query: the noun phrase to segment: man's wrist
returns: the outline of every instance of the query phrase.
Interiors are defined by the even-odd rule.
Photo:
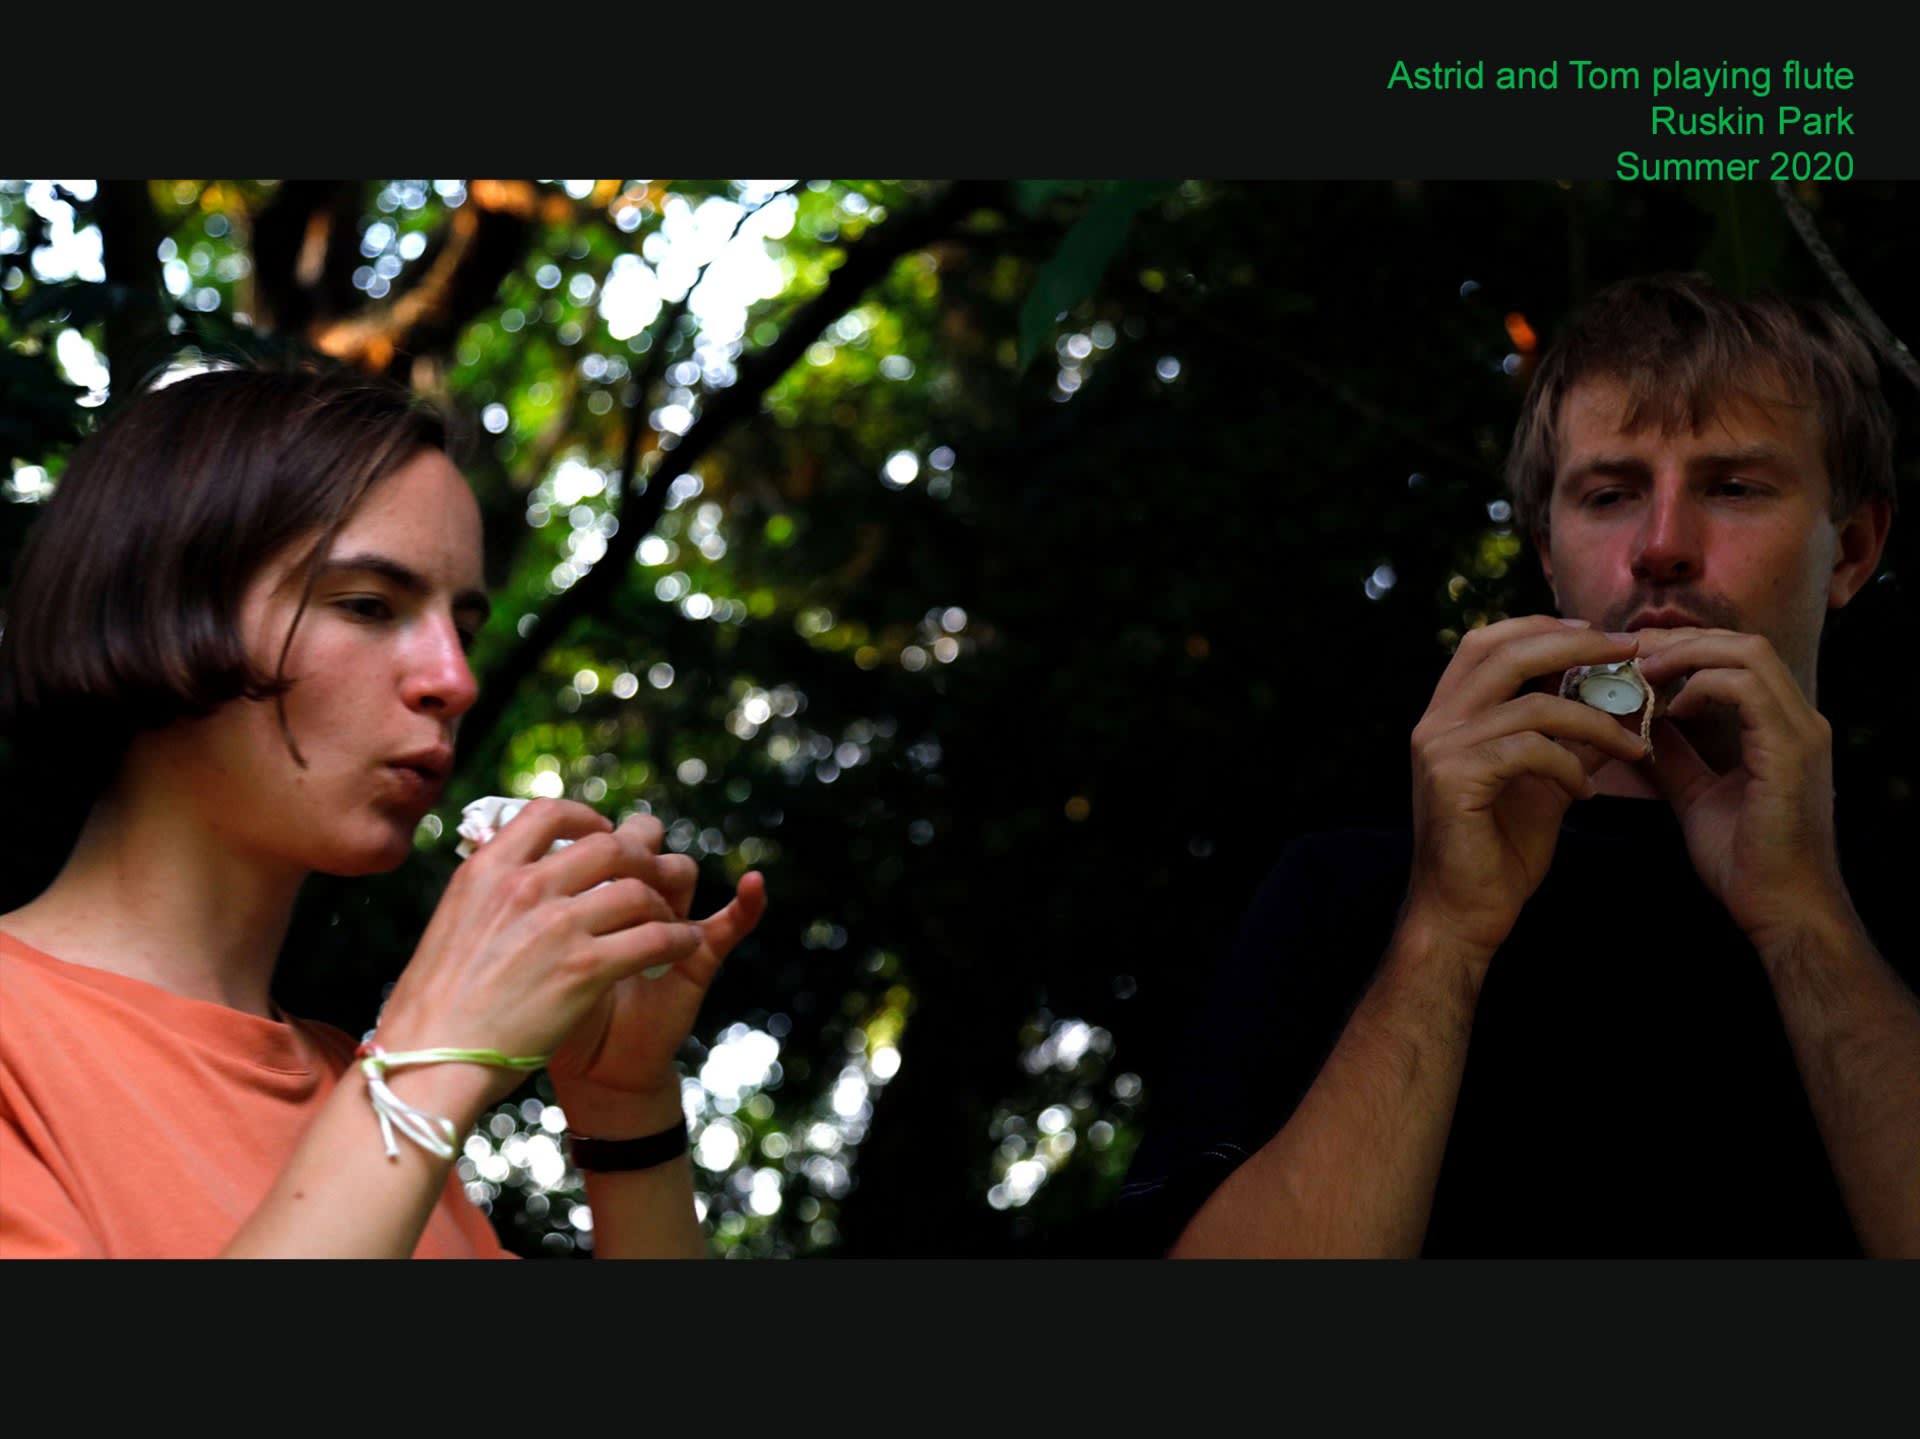
[[[1782,972],[1807,963],[1822,963],[1859,945],[1872,946],[1864,925],[1849,901],[1843,896],[1840,900],[1810,906],[1793,913],[1790,918],[1748,931],[1749,938],[1770,978],[1778,979]]]
[[[1387,956],[1388,966],[1427,978],[1448,977],[1456,984],[1458,995],[1470,1005],[1475,1005],[1496,947],[1490,947],[1462,936],[1458,930],[1424,906],[1410,901],[1402,910]]]

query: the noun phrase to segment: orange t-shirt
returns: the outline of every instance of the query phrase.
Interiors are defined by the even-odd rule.
[[[63,962],[0,932],[0,1257],[212,1257],[225,1246],[269,1190],[352,1058],[356,1041],[334,1026],[308,1021],[275,1022],[92,967]],[[415,1251],[415,1258],[512,1258],[452,1174]]]

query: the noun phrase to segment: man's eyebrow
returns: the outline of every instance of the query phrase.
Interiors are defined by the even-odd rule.
[[[1791,469],[1793,461],[1791,454],[1780,446],[1764,443],[1696,456],[1689,467],[1696,470],[1720,470],[1765,465],[1782,469]]]
[[[1714,472],[1765,465],[1778,470],[1790,470],[1794,462],[1791,453],[1779,446],[1766,443],[1696,455],[1688,463],[1688,469],[1695,473]],[[1558,485],[1572,485],[1593,476],[1645,479],[1653,469],[1645,458],[1604,452],[1580,458],[1559,477]]]
[[[431,585],[413,569],[388,556],[371,552],[330,556],[321,563],[317,572],[321,575],[349,572],[372,573],[380,576],[407,593],[418,596],[430,593]],[[491,604],[483,592],[472,588],[456,593],[451,606],[455,611],[471,613],[483,624],[491,614]]]
[[[1651,466],[1645,459],[1629,455],[1617,455],[1601,453],[1585,457],[1572,464],[1559,478],[1558,485],[1572,485],[1591,476],[1606,476],[1622,478],[1643,478],[1651,474]]]

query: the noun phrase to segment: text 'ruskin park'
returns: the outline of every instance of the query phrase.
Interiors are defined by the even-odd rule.
[[[1690,64],[1635,65],[1558,59],[1535,65],[1489,65],[1485,60],[1429,63],[1393,62],[1386,84],[1387,89],[1435,92],[1572,92],[1647,96],[1642,144],[1667,150],[1683,147],[1658,145],[1669,136],[1676,141],[1733,138],[1776,141],[1782,148],[1750,147],[1749,153],[1646,154],[1636,149],[1620,149],[1614,156],[1614,177],[1621,180],[1848,180],[1854,176],[1854,159],[1848,143],[1857,133],[1855,112],[1842,100],[1856,87],[1855,70],[1828,60],[1787,59],[1778,65]]]

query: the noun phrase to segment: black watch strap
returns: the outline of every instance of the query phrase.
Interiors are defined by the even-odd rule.
[[[601,1172],[637,1171],[655,1167],[688,1152],[687,1127],[684,1123],[656,1134],[623,1140],[599,1139],[567,1131],[567,1139],[573,1165],[582,1171]]]

